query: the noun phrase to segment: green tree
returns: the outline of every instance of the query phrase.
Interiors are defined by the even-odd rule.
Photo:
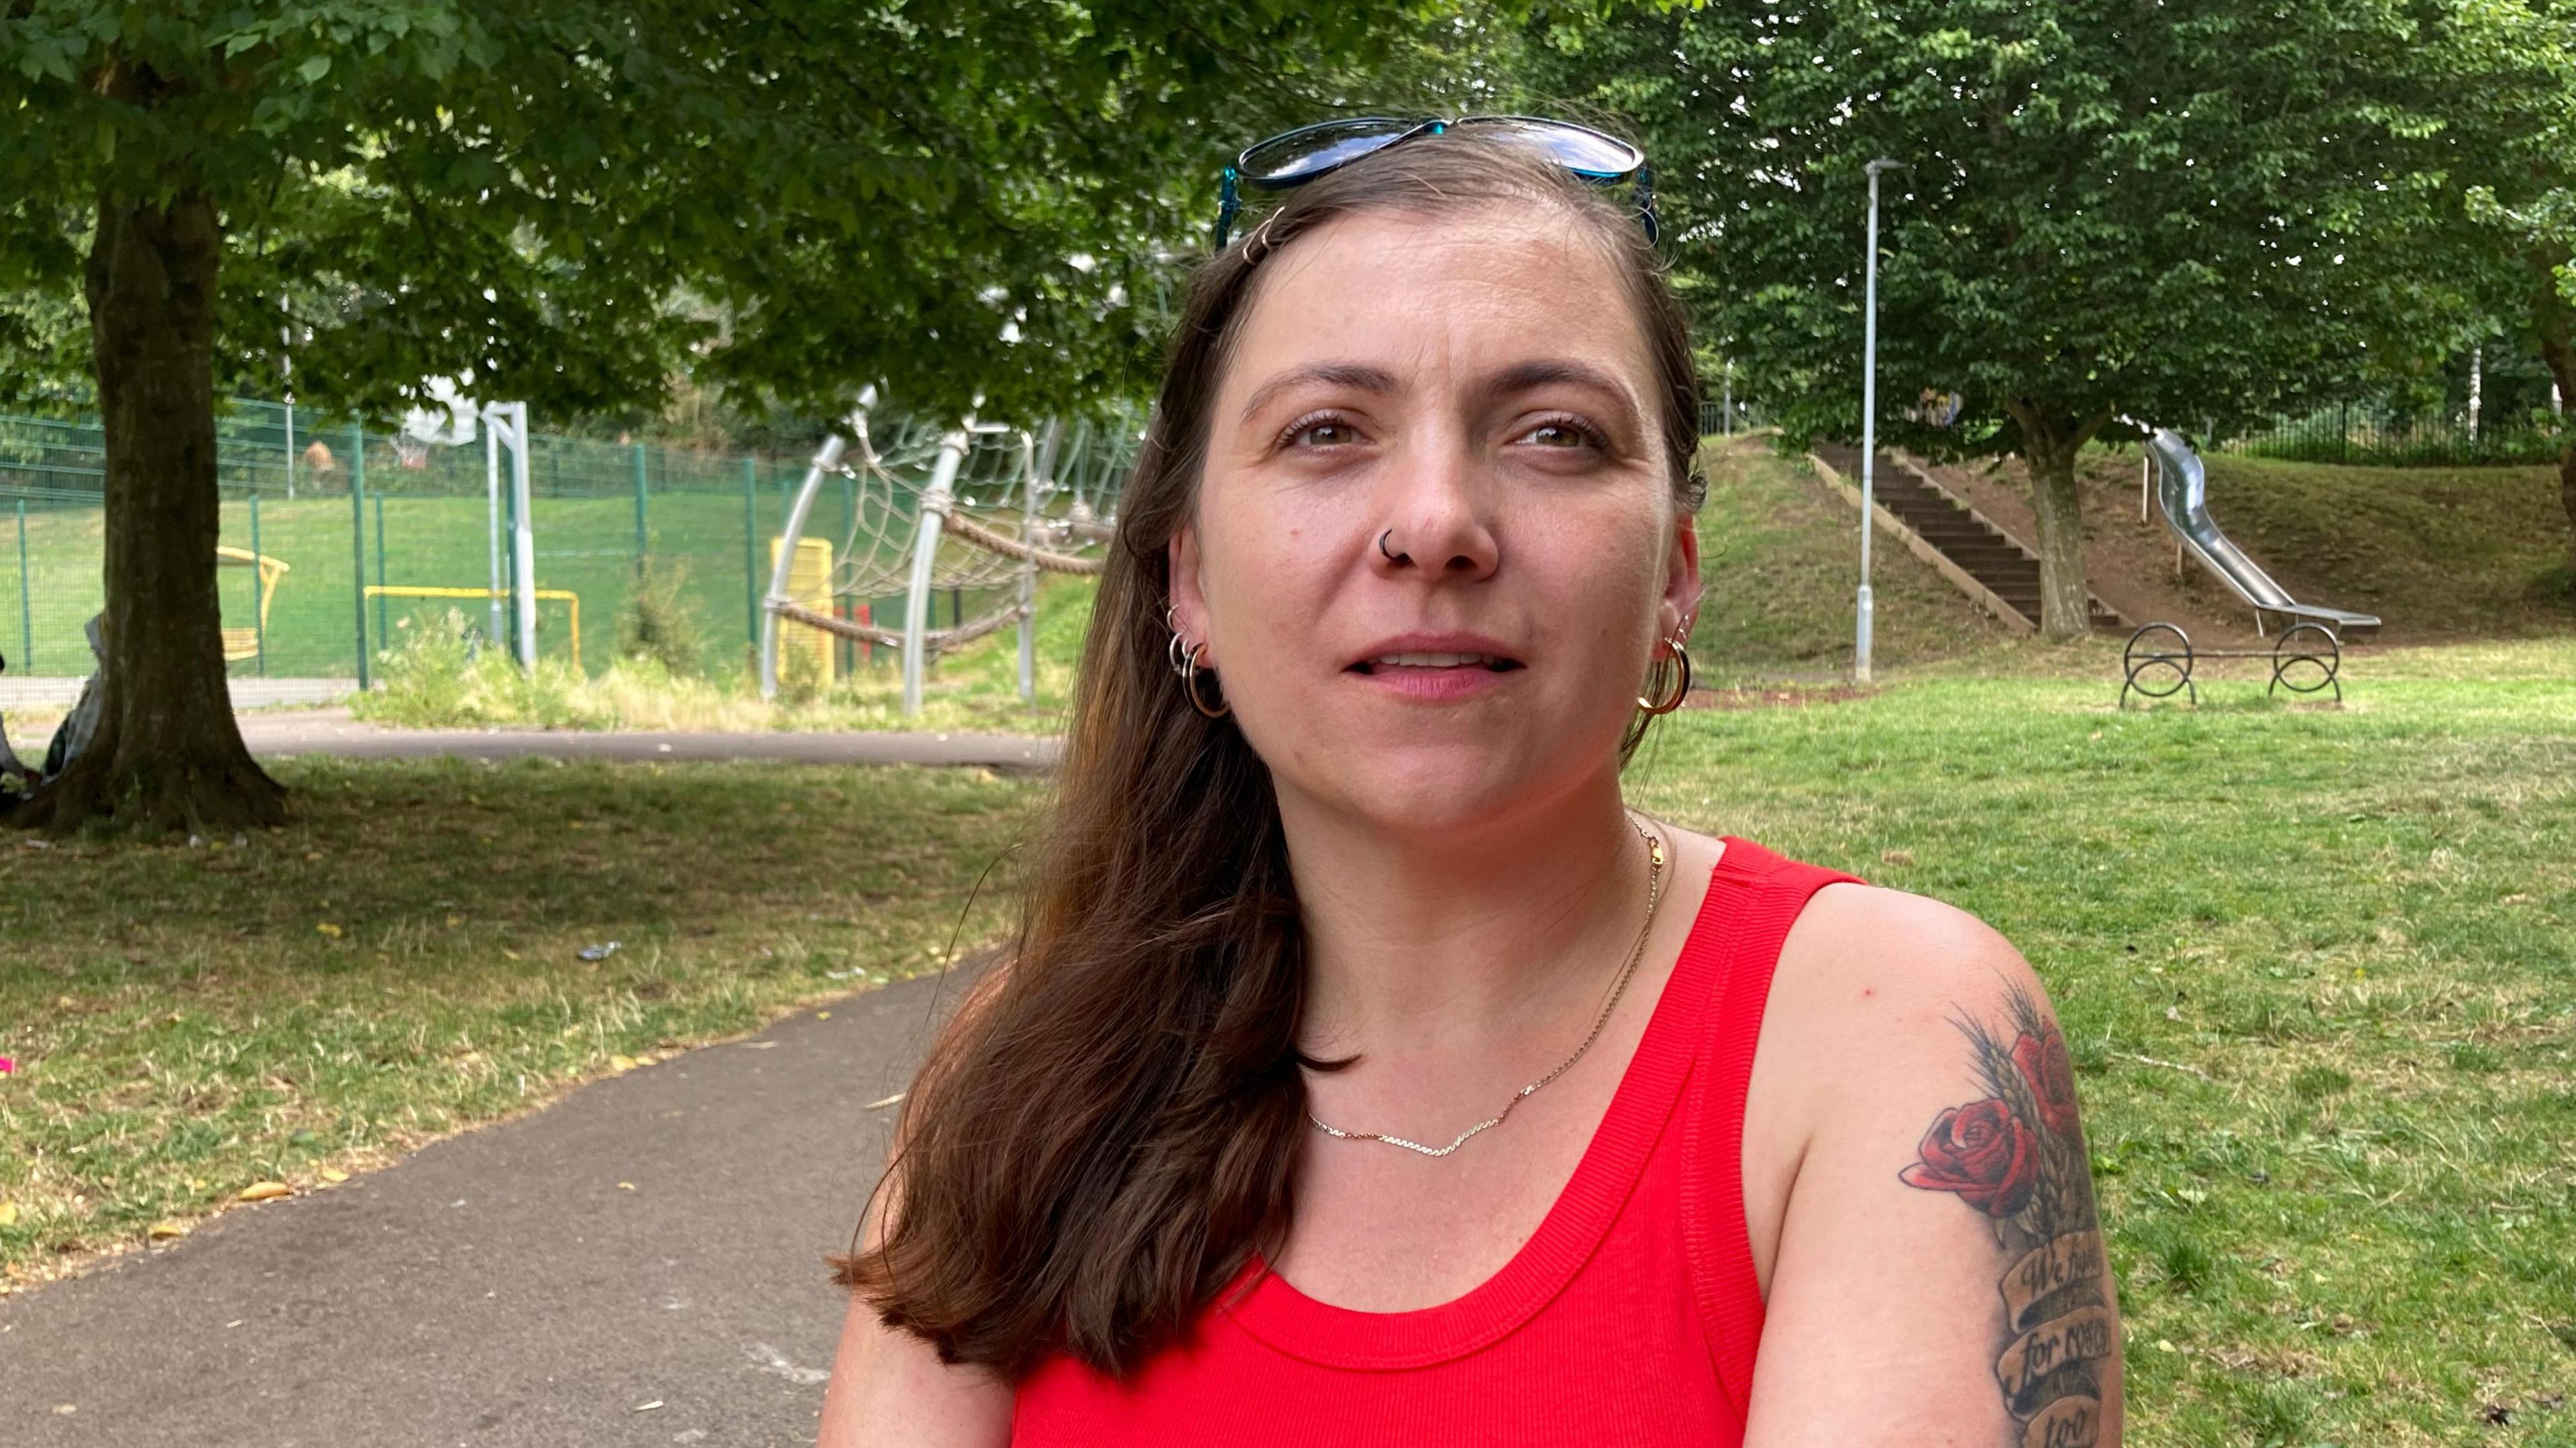
[[[484,398],[528,399],[542,414],[653,403],[682,364],[704,382],[831,412],[869,381],[888,380],[909,408],[1031,414],[1078,390],[1127,384],[1167,257],[1200,237],[1215,163],[1255,118],[1309,107],[1301,80],[1363,65],[1418,8],[1238,0],[1174,10],[1139,0],[958,0],[864,8],[827,0],[560,0],[497,6],[447,0],[8,0],[0,15],[0,289],[0,344],[21,343],[0,382],[85,366],[106,431],[106,712],[80,763],[15,811],[15,823],[65,828],[100,816],[136,830],[278,821],[282,793],[246,754],[228,711],[217,624],[213,407],[219,390],[277,391],[280,309],[293,332],[295,388],[305,404],[382,417],[415,396],[426,375],[458,375]],[[58,311],[75,296],[87,325],[66,342]]]
[[[2489,256],[2501,264],[2500,307],[2534,335],[2563,403],[2576,403],[2576,5],[2563,0],[2457,0],[2441,45],[2432,52],[2431,81],[2457,99],[2447,158],[2462,186],[2465,256]],[[2576,431],[2563,441],[2560,464],[2561,501],[2570,521],[2569,568],[2576,575]]]
[[[1882,180],[1880,383],[1882,436],[1940,455],[2011,454],[2025,459],[2038,526],[2045,633],[2064,639],[2085,629],[2087,613],[2075,460],[2092,439],[2131,432],[2123,421],[2218,430],[2339,395],[2451,338],[2467,305],[2443,279],[2429,228],[2441,184],[2423,154],[2439,122],[2409,90],[2418,28],[2407,0],[2295,0],[2255,7],[2224,0],[1780,0],[1722,0],[1705,6],[1541,14],[1530,75],[1538,89],[1584,98],[1632,118],[1656,163],[1679,271],[1703,320],[1795,440],[1858,434],[1865,163],[1886,156],[1907,167]],[[1959,395],[1964,413],[1946,429],[1916,421],[1912,403],[1925,393]]]

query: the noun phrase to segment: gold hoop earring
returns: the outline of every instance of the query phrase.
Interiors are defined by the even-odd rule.
[[[1681,635],[1677,633],[1668,643],[1676,669],[1675,687],[1671,691],[1669,698],[1659,701],[1640,696],[1637,700],[1638,707],[1650,716],[1659,716],[1676,710],[1686,698],[1691,686],[1692,674],[1691,662]]]
[[[1221,702],[1220,707],[1211,709],[1203,702],[1198,685],[1199,674],[1198,657],[1205,645],[1192,645],[1188,651],[1183,677],[1184,691],[1190,702],[1203,716],[1212,719],[1222,718],[1230,713],[1230,703]]]

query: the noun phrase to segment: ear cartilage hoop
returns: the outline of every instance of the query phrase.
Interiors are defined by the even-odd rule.
[[[1183,643],[1179,632],[1175,605],[1167,603],[1165,611],[1165,620],[1167,631],[1166,655],[1168,665],[1176,676],[1184,674],[1184,663],[1182,655]]]

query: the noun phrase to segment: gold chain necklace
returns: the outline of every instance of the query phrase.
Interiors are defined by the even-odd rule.
[[[1447,1146],[1436,1148],[1391,1134],[1347,1131],[1328,1125],[1309,1110],[1308,1119],[1315,1128],[1334,1139],[1378,1142],[1434,1158],[1446,1157],[1458,1151],[1468,1140],[1503,1123],[1518,1104],[1563,1074],[1584,1056],[1600,1036],[1641,961],[1660,902],[1666,856],[1662,841],[1630,817],[1629,821],[1648,845],[1650,866],[1649,896],[1645,919],[1626,964],[1589,1034],[1570,1057],[1540,1078],[1519,1089],[1498,1114],[1468,1127]]]

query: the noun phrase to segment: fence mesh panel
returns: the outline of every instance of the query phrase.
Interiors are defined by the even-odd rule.
[[[507,587],[511,539],[505,450],[500,507],[489,496],[485,438],[452,447],[364,430],[268,402],[233,401],[218,415],[219,585],[229,671],[238,677],[359,678],[362,661],[397,644],[424,619],[457,610],[474,630],[507,643],[512,621],[485,596],[497,577]],[[536,434],[528,450],[536,588],[578,598],[580,664],[595,673],[611,662],[645,563],[675,581],[707,672],[738,671],[754,656],[771,555],[807,466],[806,460]],[[0,650],[11,678],[78,678],[93,668],[83,626],[103,607],[103,440],[96,422],[0,416]],[[1133,441],[1120,429],[1075,426],[1055,473],[1067,496],[1114,500]],[[982,436],[958,484],[961,500],[980,502],[1008,485],[1016,441]],[[844,549],[861,502],[855,482],[835,477],[820,492],[804,533]],[[571,656],[573,617],[565,602],[542,598],[536,612],[539,657]],[[891,529],[908,538],[927,466],[896,465]],[[880,451],[927,462],[930,432],[880,423]],[[1003,590],[968,590],[936,600],[934,624],[985,611]],[[899,621],[901,584],[881,596],[842,599],[849,614]],[[432,589],[470,590],[465,598],[411,596]]]

